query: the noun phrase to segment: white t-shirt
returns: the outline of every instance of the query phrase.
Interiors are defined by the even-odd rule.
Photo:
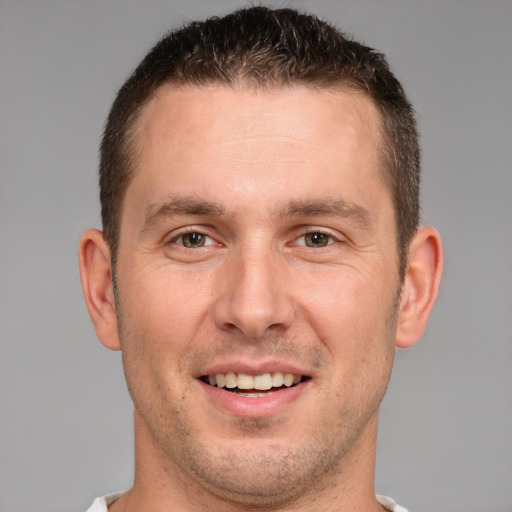
[[[92,505],[86,512],[107,512],[108,506],[117,500],[123,493],[116,493],[100,498],[96,498]],[[379,503],[383,506],[390,512],[408,512],[407,509],[399,505],[392,499],[381,495],[376,495],[377,499]]]

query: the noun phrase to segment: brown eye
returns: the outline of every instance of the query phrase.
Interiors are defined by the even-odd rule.
[[[315,247],[315,248],[327,246],[330,242],[331,237],[325,233],[317,232],[312,232],[304,235],[305,245],[308,247]]]
[[[205,246],[207,237],[204,234],[196,232],[192,232],[184,234],[180,237],[183,246],[189,248],[200,248]]]

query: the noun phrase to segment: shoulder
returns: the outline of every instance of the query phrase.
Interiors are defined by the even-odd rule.
[[[390,512],[407,512],[409,511],[405,508],[399,505],[392,499],[388,497],[380,495],[377,495],[377,501],[383,506]]]
[[[108,512],[108,506],[120,498],[123,493],[119,492],[102,497],[96,498],[89,509],[85,512]]]

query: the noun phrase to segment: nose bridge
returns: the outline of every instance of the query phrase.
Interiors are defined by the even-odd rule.
[[[217,306],[216,319],[218,326],[223,329],[231,329],[236,328],[244,333],[246,337],[256,338],[260,337],[271,327],[288,328],[293,318],[293,306],[285,281],[285,263],[269,241],[262,240],[254,241],[241,245],[231,256],[230,260],[227,264],[227,273],[222,295]]]

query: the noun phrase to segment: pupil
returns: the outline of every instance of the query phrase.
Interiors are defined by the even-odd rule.
[[[309,246],[319,246],[323,247],[323,246],[327,245],[328,237],[324,233],[314,232],[316,233],[311,233],[307,235],[307,240]]]
[[[188,233],[184,239],[184,245],[188,247],[201,247],[204,243],[204,237],[205,236],[200,233]]]

